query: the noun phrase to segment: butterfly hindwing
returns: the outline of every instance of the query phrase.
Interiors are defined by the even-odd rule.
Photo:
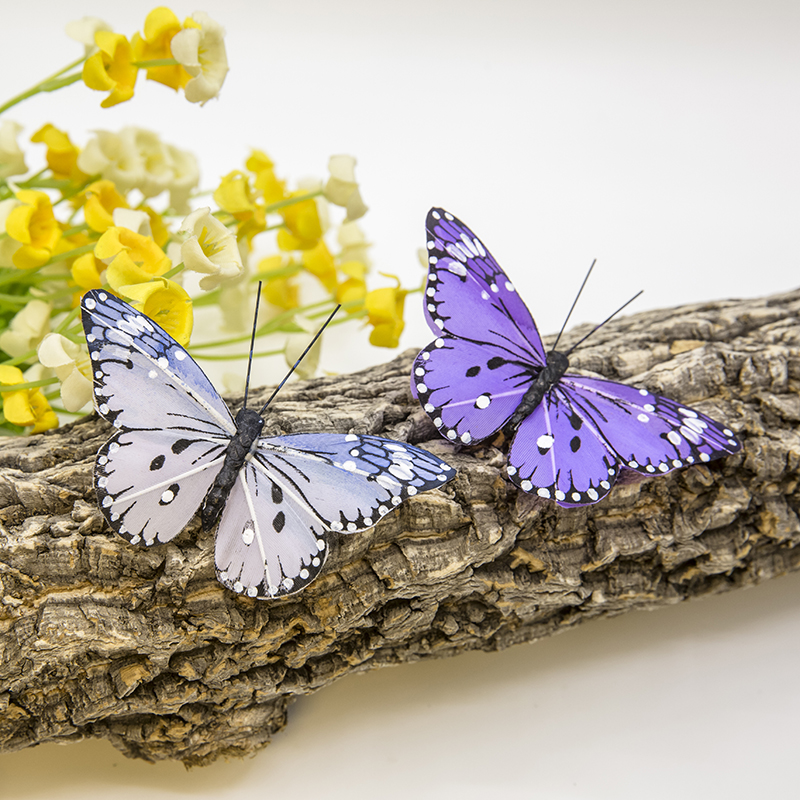
[[[216,562],[220,580],[231,589],[255,597],[274,597],[299,591],[317,575],[327,555],[327,530],[351,534],[371,527],[406,498],[442,485],[453,477],[454,469],[428,452],[410,445],[369,435],[319,433],[260,438],[255,456],[242,470],[223,513],[217,537]]]
[[[646,474],[663,474],[677,468],[705,462],[738,452],[742,448],[732,430],[701,413],[668,398],[640,389],[616,382],[566,374],[560,383],[564,391],[568,392],[582,417],[594,425],[617,456],[622,466]]]
[[[524,490],[555,501],[561,505],[579,505],[597,502],[609,492],[617,477],[618,469],[615,456],[609,449],[596,427],[577,413],[570,397],[555,387],[520,425],[514,437],[509,454],[507,472],[511,481]]]
[[[412,389],[442,435],[453,441],[468,444],[490,437],[509,420],[533,379],[530,370],[517,362],[495,355],[480,345],[443,334],[417,355],[412,372]]]
[[[223,463],[225,444],[194,438],[170,438],[160,431],[126,429],[117,431],[98,452],[95,469],[95,486],[100,506],[110,526],[132,544],[148,545],[166,542],[181,532],[191,519],[211,486]]]

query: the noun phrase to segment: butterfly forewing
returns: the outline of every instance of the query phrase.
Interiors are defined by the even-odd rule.
[[[479,238],[462,222],[442,209],[434,208],[429,212],[426,223],[429,269],[424,302],[426,318],[432,330],[441,331],[492,349],[496,355],[525,362],[541,367],[547,362],[543,346],[531,315],[508,278]]]
[[[117,427],[125,429],[143,428],[194,432],[207,435],[226,437],[235,433],[235,426],[227,407],[197,364],[179,344],[153,321],[118,298],[103,291],[91,290],[84,295],[81,305],[83,323],[92,364],[95,402],[98,412]]]

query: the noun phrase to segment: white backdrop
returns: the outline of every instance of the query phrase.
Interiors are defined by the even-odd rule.
[[[789,0],[564,1],[407,0],[394,4],[354,0],[252,3],[211,0],[201,8],[225,26],[231,71],[219,100],[197,108],[163,87],[140,80],[134,101],[105,111],[82,85],[29,101],[6,115],[24,124],[26,136],[51,121],[83,144],[91,129],[141,125],[198,154],[206,188],[242,163],[252,145],[267,150],[284,176],[325,175],[328,155],[344,152],[359,157],[358,174],[370,212],[363,221],[376,269],[398,274],[408,286],[422,277],[415,251],[424,245],[423,222],[430,205],[442,205],[465,220],[486,242],[524,296],[543,333],[556,331],[592,258],[600,260],[573,322],[598,321],[640,288],[646,289],[635,310],[729,297],[757,296],[797,287],[800,104],[800,6]],[[411,666],[350,679],[294,706],[287,731],[258,757],[185,773],[179,765],[129,763],[104,743],[91,742],[0,756],[0,797],[41,798],[171,797],[314,797],[415,796],[590,798],[785,795],[794,784],[800,623],[800,576],[791,576],[747,592],[591,625],[556,639],[507,652]],[[122,33],[140,29],[151,4],[34,0],[3,9],[3,97],[17,93],[76,57],[80,49],[63,35],[65,22],[90,14],[103,17]],[[322,366],[334,372],[360,368],[392,356],[339,329],[326,340]],[[430,340],[415,295],[411,297],[402,347],[419,346]],[[198,8],[182,0],[171,5],[181,18]],[[266,366],[256,380],[275,379]]]

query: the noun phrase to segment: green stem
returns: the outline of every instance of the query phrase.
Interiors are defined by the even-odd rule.
[[[132,64],[141,69],[146,69],[155,67],[170,66],[175,66],[181,64],[175,58],[166,58],[164,59],[154,59],[139,61],[133,61]]]
[[[0,114],[24,100],[37,94],[43,92],[51,92],[75,82],[81,79],[82,75],[80,72],[62,79],[60,76],[83,63],[87,57],[83,56],[32,87],[28,90],[10,99],[0,107]]]
[[[59,380],[56,376],[52,378],[44,379],[37,381],[32,381],[15,384],[1,384],[3,393],[26,390],[55,384],[59,382]]]

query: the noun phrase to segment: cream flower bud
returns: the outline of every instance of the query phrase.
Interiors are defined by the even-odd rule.
[[[181,30],[171,39],[170,48],[173,56],[193,78],[184,87],[185,96],[190,102],[204,104],[210,99],[218,95],[229,69],[224,41],[225,29],[203,12],[195,12],[192,18],[201,28],[188,27]]]
[[[326,185],[324,193],[329,202],[347,209],[347,220],[352,221],[362,217],[368,209],[361,198],[359,188],[355,176],[356,159],[348,155],[335,155],[330,158],[329,163],[330,177]]]
[[[14,175],[24,174],[27,170],[24,154],[17,141],[17,137],[22,130],[22,124],[9,120],[4,120],[0,125],[0,179],[4,179]]]
[[[28,302],[12,319],[7,330],[0,334],[0,348],[13,358],[22,356],[35,349],[42,339],[49,331],[51,308],[50,304],[38,299],[34,299]]]
[[[88,354],[81,346],[56,333],[49,333],[43,339],[38,348],[38,357],[41,364],[54,370],[61,383],[61,396],[65,409],[72,412],[78,411],[92,400],[92,382],[86,376],[91,374],[91,365]]]
[[[235,278],[242,274],[244,269],[236,238],[225,226],[210,213],[210,208],[204,207],[188,215],[183,221],[180,231],[189,235],[181,247],[181,256],[186,269],[207,274],[200,281],[200,288],[207,291],[217,288],[221,283]]]
[[[86,57],[92,54],[98,49],[95,40],[95,34],[99,31],[106,31],[111,32],[113,29],[108,23],[96,17],[87,16],[80,19],[67,23],[65,30],[67,36],[84,45]]]

